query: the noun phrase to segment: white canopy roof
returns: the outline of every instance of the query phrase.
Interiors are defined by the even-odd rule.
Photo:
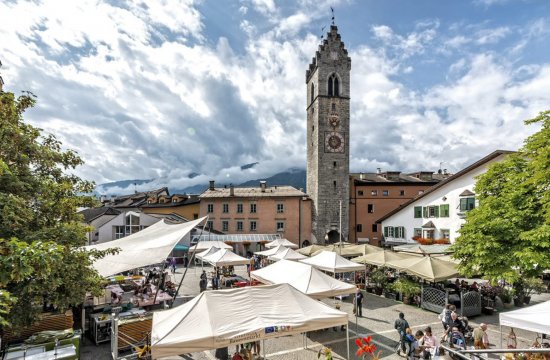
[[[355,271],[359,271],[364,270],[364,266],[350,261],[337,254],[333,252],[327,251],[322,251],[322,252],[310,258],[305,259],[300,261],[304,263],[309,264],[321,270],[336,273]]]
[[[353,284],[349,284],[336,279],[326,274],[310,265],[288,260],[282,260],[264,268],[257,270],[251,272],[251,277],[265,284],[276,284],[287,283],[308,296],[318,299],[354,293],[357,289]]]
[[[546,301],[546,302],[520,309],[499,314],[500,325],[518,328],[538,333],[550,334],[550,301]]]
[[[278,245],[280,246],[274,247],[272,248],[267,250],[255,252],[256,255],[267,256],[269,256],[277,254],[279,252],[283,251],[288,248],[282,245]]]
[[[301,333],[346,324],[348,320],[348,315],[323,303],[310,298],[287,284],[268,285],[204,292],[188,302],[173,309],[154,313],[151,340],[152,358],[157,359],[161,357],[214,349],[247,342]]]
[[[106,277],[137,268],[154,264],[163,263],[178,242],[196,226],[207,218],[205,217],[199,219],[180,224],[167,224],[164,219],[136,233],[120,239],[86,247],[88,249],[104,250],[110,248],[120,248],[119,253],[112,255],[108,255],[101,259],[96,260],[93,265],[100,275]]]
[[[233,249],[232,246],[231,246],[227,244],[222,241],[206,241],[202,240],[204,241],[200,241],[189,249],[190,252],[199,251],[203,251],[212,247],[216,247],[220,249]]]
[[[199,259],[203,259],[206,256],[210,255],[220,250],[219,248],[215,247],[211,247],[197,254],[196,253],[196,257]]]
[[[281,259],[292,260],[299,260],[307,258],[307,257],[289,248],[287,248],[273,255],[269,256],[269,260],[276,261],[283,260]]]
[[[264,245],[268,248],[276,247],[280,245],[282,245],[286,247],[296,249],[300,247],[296,244],[286,239],[279,239],[275,240]]]
[[[228,249],[221,249],[213,253],[203,257],[202,260],[211,264],[214,266],[222,266],[241,265],[250,264],[252,260],[240,256],[234,253]]]

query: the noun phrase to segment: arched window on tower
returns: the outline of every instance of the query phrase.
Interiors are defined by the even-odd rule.
[[[339,84],[338,77],[334,73],[329,77],[328,82],[328,96],[339,96]]]
[[[310,94],[311,99],[310,103],[313,103],[315,97],[314,94],[314,85],[312,82],[311,87],[311,96]]]

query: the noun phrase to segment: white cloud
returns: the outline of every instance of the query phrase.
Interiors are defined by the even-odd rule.
[[[479,31],[476,35],[476,43],[481,44],[490,44],[495,43],[499,41],[508,35],[511,31],[509,27],[500,27],[492,29],[484,29]]]

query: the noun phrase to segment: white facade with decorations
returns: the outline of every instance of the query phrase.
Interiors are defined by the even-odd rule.
[[[452,244],[459,235],[458,232],[465,220],[466,213],[479,205],[474,192],[476,177],[486,172],[488,167],[493,163],[501,161],[510,152],[497,150],[438,184],[430,188],[420,195],[377,221],[382,225],[384,241],[386,245],[392,245],[417,242],[412,237],[436,240],[448,239]]]

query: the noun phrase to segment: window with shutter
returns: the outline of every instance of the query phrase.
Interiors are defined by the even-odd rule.
[[[443,204],[441,205],[440,206],[440,216],[443,217],[449,217],[449,205],[447,204]]]
[[[422,208],[423,212],[423,218],[427,218],[429,217],[428,214],[428,208],[426,207],[424,207]]]
[[[384,232],[384,236],[387,237],[388,235],[388,227],[384,227],[383,232]]]
[[[414,218],[422,218],[422,207],[420,206],[415,206],[414,209]]]
[[[435,217],[439,217],[439,206],[434,206],[434,215]]]

